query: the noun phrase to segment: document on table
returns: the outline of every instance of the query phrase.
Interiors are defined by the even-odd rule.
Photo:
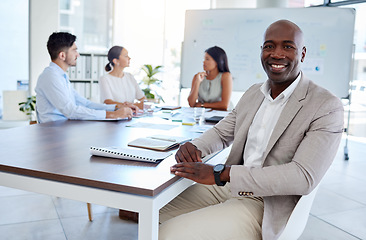
[[[159,124],[147,122],[139,122],[128,125],[126,126],[128,127],[147,128],[153,129],[166,130],[170,130],[179,126],[180,125],[174,124]]]
[[[194,132],[203,133],[208,130],[212,128],[215,125],[195,125],[188,131]]]
[[[171,149],[179,145],[180,144],[191,140],[191,138],[185,137],[176,136],[160,135],[155,135],[151,136],[142,138],[138,138],[128,143],[128,146],[143,148],[154,150],[163,151]]]

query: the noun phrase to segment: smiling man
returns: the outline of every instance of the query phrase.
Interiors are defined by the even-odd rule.
[[[261,55],[262,65],[269,79],[261,84],[256,84],[247,90],[231,113],[211,129],[207,131],[198,138],[181,146],[176,155],[177,164],[171,167],[171,173],[197,182],[160,210],[160,222],[159,239],[206,239],[233,239],[270,240],[277,239],[283,230],[291,213],[302,195],[309,194],[319,183],[331,164],[338,149],[343,129],[343,106],[339,99],[304,76],[301,70],[301,63],[305,60],[306,50],[301,29],[295,24],[287,20],[280,20],[270,25],[265,32]],[[232,144],[232,148],[225,164],[211,165],[202,163],[201,158],[224,148]]]
[[[90,120],[100,120],[108,118],[114,119],[121,118],[132,118],[132,112],[131,108],[120,105],[111,104],[111,105],[96,103],[90,101],[78,94],[72,87],[67,73],[67,69],[72,66],[76,66],[77,58],[80,56],[77,50],[76,42],[76,36],[65,32],[55,32],[48,38],[47,47],[51,60],[50,64],[42,73],[39,77],[35,88],[36,96],[37,116],[40,123],[67,119]]]
[[[269,79],[269,86],[271,90],[271,97],[274,99],[289,86],[294,82],[299,75],[301,67],[300,62],[303,62],[306,54],[306,47],[304,46],[303,35],[302,31],[295,25],[293,25],[288,22],[283,21],[282,24],[274,24],[269,28],[267,30],[265,34],[265,40],[262,47],[261,61],[264,69]],[[286,23],[288,26],[287,31],[283,31],[284,26],[286,29]]]

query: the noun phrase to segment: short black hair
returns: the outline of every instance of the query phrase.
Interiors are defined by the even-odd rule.
[[[51,58],[51,60],[53,60],[57,59],[58,55],[61,51],[67,51],[73,44],[76,40],[76,36],[66,32],[53,32],[49,37],[47,44],[47,48]]]
[[[221,48],[217,46],[214,46],[204,51],[208,54],[214,59],[217,64],[217,65],[219,72],[230,72],[228,65],[228,59],[225,51]]]

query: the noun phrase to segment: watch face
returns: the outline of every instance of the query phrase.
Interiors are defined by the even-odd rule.
[[[215,166],[214,169],[215,172],[220,172],[224,169],[225,165],[221,164],[219,164]]]

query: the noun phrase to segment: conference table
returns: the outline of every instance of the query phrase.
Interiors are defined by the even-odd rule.
[[[168,120],[162,123],[163,119],[152,116],[130,120],[112,121],[84,121],[70,120],[45,123],[3,130],[0,131],[0,184],[4,186],[59,197],[102,205],[109,207],[139,212],[138,240],[158,240],[159,218],[159,209],[194,183],[190,180],[178,177],[170,172],[170,168],[175,162],[174,154],[178,149],[172,149],[173,154],[159,163],[152,163],[93,156],[88,152],[91,146],[101,147],[114,146],[127,147],[127,143],[139,137],[143,137],[155,134],[162,134],[174,136],[198,137],[201,133],[192,131],[192,126],[173,123]],[[229,151],[221,151],[208,161],[213,164],[224,161]]]

